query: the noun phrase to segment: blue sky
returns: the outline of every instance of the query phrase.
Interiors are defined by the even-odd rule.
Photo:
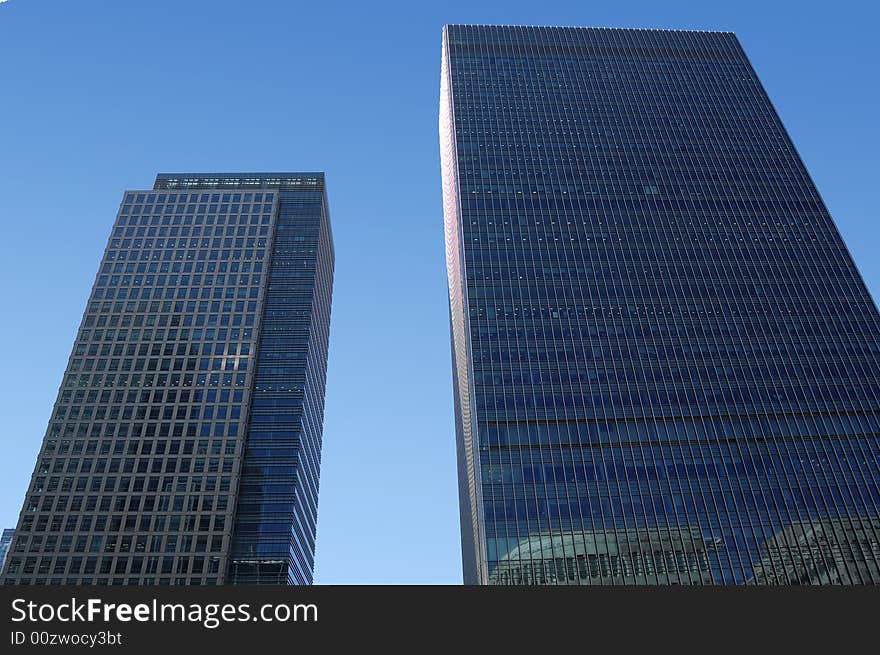
[[[315,578],[318,583],[456,583],[461,581],[450,360],[437,135],[440,38],[444,22],[733,30],[738,34],[840,228],[874,297],[880,289],[877,209],[880,96],[877,9],[870,2],[612,2],[369,2],[363,3],[196,0],[121,1],[117,0],[10,0],[0,6],[0,254],[4,297],[0,336],[5,354],[0,382],[0,528],[14,526],[79,321],[123,189],[150,188],[156,172],[326,170],[337,254]]]

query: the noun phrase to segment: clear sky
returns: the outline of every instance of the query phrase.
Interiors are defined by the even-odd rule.
[[[316,583],[456,583],[461,581],[450,358],[437,129],[441,26],[446,22],[735,30],[803,157],[875,298],[880,290],[880,229],[877,210],[880,97],[878,11],[872,2],[674,2],[587,1],[297,2],[281,0],[11,0],[0,4],[0,270],[3,292],[0,338],[5,353],[0,381],[0,528],[14,526],[93,278],[123,190],[150,188],[156,172],[325,171],[337,250],[317,543]]]

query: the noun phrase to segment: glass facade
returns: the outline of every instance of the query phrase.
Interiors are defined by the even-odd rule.
[[[14,535],[14,529],[4,529],[0,538],[0,569],[1,571]]]
[[[311,583],[333,267],[333,251],[323,173],[158,175],[153,190],[125,192],[73,348],[2,575],[5,584],[138,584]]]
[[[440,128],[465,582],[486,584],[880,584],[880,318],[841,237],[740,44],[732,33],[582,28],[446,26],[443,33]]]

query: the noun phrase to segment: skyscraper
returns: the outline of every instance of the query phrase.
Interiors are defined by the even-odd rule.
[[[275,174],[159,174],[152,190],[125,192],[73,348],[26,497],[2,579],[7,584],[309,584],[312,577],[334,255],[324,178],[322,173],[279,173]]]
[[[620,29],[448,26],[443,31],[440,129],[465,582],[489,584],[589,584],[880,583],[880,338],[880,317],[822,200],[736,37],[730,33]]]
[[[14,533],[14,529],[4,529],[0,538],[0,570],[2,570]]]

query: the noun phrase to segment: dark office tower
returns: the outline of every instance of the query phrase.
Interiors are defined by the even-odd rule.
[[[309,584],[312,576],[334,255],[323,174],[317,173],[158,175],[152,191],[126,191],[80,327],[18,523],[2,578],[10,584]]]
[[[607,29],[447,26],[443,38],[440,127],[455,389],[465,581],[492,584],[589,584],[880,583],[880,317],[814,185],[736,38],[732,33]]]

